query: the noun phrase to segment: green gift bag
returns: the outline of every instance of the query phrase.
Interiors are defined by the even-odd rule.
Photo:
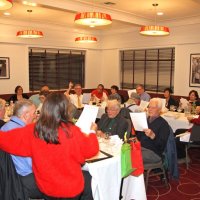
[[[134,170],[134,168],[132,168],[131,152],[131,145],[128,143],[124,143],[121,148],[121,174],[122,178],[123,178],[131,174]]]

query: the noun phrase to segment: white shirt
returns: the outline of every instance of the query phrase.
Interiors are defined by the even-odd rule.
[[[76,94],[70,94],[70,100],[72,104],[73,104],[78,108],[79,108],[78,104],[78,95]],[[81,108],[84,107],[84,104],[82,104],[83,95],[81,94],[79,97],[80,98]]]

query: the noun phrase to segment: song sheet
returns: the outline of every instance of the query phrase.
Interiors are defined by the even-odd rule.
[[[135,130],[138,131],[143,131],[143,129],[147,129],[148,127],[146,114],[145,112],[141,112],[139,113],[130,113],[131,119]]]

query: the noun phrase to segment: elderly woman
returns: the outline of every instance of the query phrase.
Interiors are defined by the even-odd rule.
[[[140,97],[137,93],[133,92],[132,92],[129,99],[125,104],[125,106],[128,110],[129,108],[129,111],[134,112],[141,112],[143,111],[141,107],[139,107],[140,103]]]
[[[160,116],[160,114],[162,107],[162,103],[160,99],[158,98],[153,98],[152,100],[151,98],[148,108],[148,116],[147,121],[148,125],[148,129],[144,129],[143,131],[136,131],[137,138],[138,138],[141,143],[142,148],[143,162],[145,164],[151,163],[155,163],[160,161],[166,145],[170,131],[170,130],[169,126],[165,119]]]
[[[108,100],[107,105],[107,113],[106,113],[103,115],[102,116],[98,123],[98,128],[97,135],[102,137],[106,137],[106,135],[117,135],[122,139],[124,139],[124,133],[128,131],[129,131],[129,124],[128,119],[125,118],[120,114],[121,106],[120,102],[115,99],[111,100]]]
[[[189,103],[191,103],[191,104],[196,106],[200,106],[200,102],[198,101],[199,97],[198,92],[195,90],[191,90],[189,93]]]

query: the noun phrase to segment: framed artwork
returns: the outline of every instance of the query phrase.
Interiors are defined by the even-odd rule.
[[[10,66],[9,57],[0,57],[0,79],[9,79],[10,77]]]
[[[191,87],[200,87],[200,53],[198,54],[191,54],[190,57],[190,70],[189,85]]]

